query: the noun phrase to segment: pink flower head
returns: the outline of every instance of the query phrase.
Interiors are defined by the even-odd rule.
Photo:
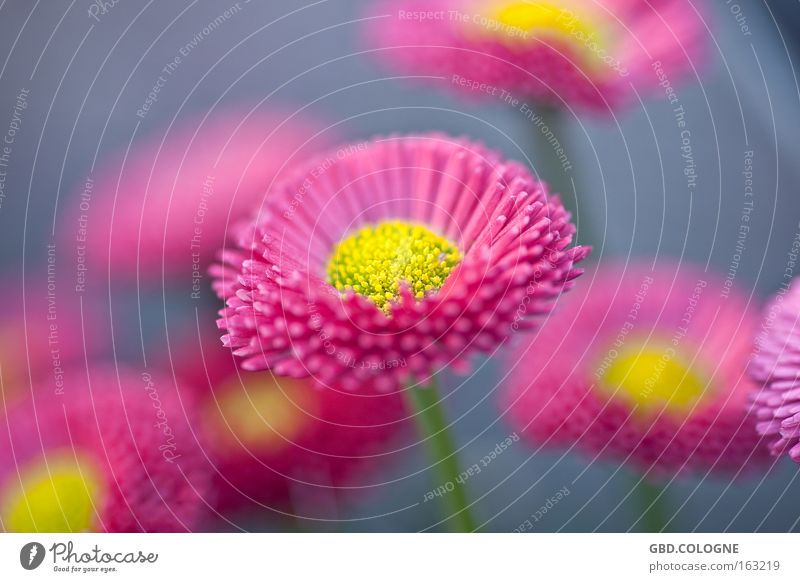
[[[749,369],[752,376],[758,383],[751,398],[756,405],[757,431],[770,439],[769,449],[775,456],[786,452],[796,462],[800,463],[800,280],[795,279],[789,289],[776,294],[766,309],[762,330],[756,338],[756,352]]]
[[[199,425],[208,440],[207,451],[216,471],[214,485],[217,508],[228,514],[255,506],[267,506],[294,513],[328,500],[338,487],[363,492],[371,489],[364,479],[373,474],[372,470],[387,461],[400,436],[405,433],[407,415],[401,393],[376,394],[365,389],[355,393],[322,389],[309,380],[277,379],[269,372],[240,372],[229,350],[222,347],[216,336],[202,339],[200,354],[187,349],[177,357],[177,372],[193,386],[207,386],[198,391]]]
[[[575,446],[596,457],[609,456],[627,461],[644,471],[671,472],[686,470],[737,470],[751,460],[766,458],[747,410],[748,395],[753,386],[745,371],[750,351],[750,338],[759,321],[745,298],[726,286],[727,282],[698,268],[637,264],[599,268],[591,285],[575,292],[539,332],[517,350],[511,361],[515,367],[505,401],[512,423],[529,438],[545,445]]]
[[[16,404],[0,422],[0,521],[7,531],[66,532],[74,531],[155,532],[185,531],[194,527],[204,506],[209,482],[208,464],[191,426],[191,404],[177,395],[174,384],[167,378],[110,369],[93,370],[88,382],[85,374],[69,374],[63,394],[34,389],[32,397]]]
[[[659,83],[671,86],[691,72],[704,48],[705,24],[693,5],[686,0],[661,0],[646,2],[639,0],[550,0],[543,2],[524,0],[379,0],[367,23],[368,42],[380,57],[405,74],[433,77],[436,81],[476,95],[505,99],[503,91],[519,101],[527,99],[560,105],[608,111],[636,98],[636,93],[660,91]]]
[[[272,182],[288,162],[305,156],[320,145],[318,134],[323,126],[285,110],[260,110],[250,113],[243,109],[211,114],[207,117],[184,120],[160,134],[143,139],[111,161],[99,165],[98,175],[89,177],[76,194],[74,202],[77,211],[63,234],[91,270],[97,268],[123,280],[167,278],[173,280],[205,272],[209,262],[223,242],[228,225],[249,214],[261,204]]]
[[[530,326],[552,307],[552,302],[581,272],[573,266],[590,252],[586,247],[570,247],[575,229],[561,203],[520,164],[502,161],[499,155],[475,143],[438,134],[393,136],[342,148],[311,162],[272,190],[254,225],[240,230],[237,250],[224,252],[222,266],[213,269],[216,291],[228,302],[218,325],[227,332],[222,341],[242,358],[245,370],[271,370],[277,374],[298,378],[313,376],[319,383],[354,390],[365,384],[388,391],[413,380],[425,381],[440,368],[453,364],[463,368],[471,351],[492,352],[517,328]]]

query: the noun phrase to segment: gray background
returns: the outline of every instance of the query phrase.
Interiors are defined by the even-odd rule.
[[[531,126],[517,112],[496,102],[463,103],[442,90],[428,89],[398,79],[363,52],[355,22],[364,2],[354,0],[241,2],[241,10],[207,38],[183,61],[144,121],[135,116],[161,69],[200,29],[234,3],[225,1],[165,2],[121,0],[96,22],[87,16],[89,1],[52,2],[13,0],[0,3],[0,129],[10,117],[19,89],[30,89],[29,105],[13,150],[7,183],[7,198],[0,213],[2,287],[10,289],[45,273],[45,245],[53,240],[53,227],[96,161],[142,135],[162,132],[176,119],[239,101],[282,103],[329,120],[344,140],[388,132],[438,129],[475,136],[517,159],[530,152]],[[693,197],[686,192],[677,130],[669,106],[659,94],[608,120],[582,116],[571,119],[563,137],[569,138],[570,158],[581,161],[574,176],[591,195],[581,198],[581,214],[605,226],[595,260],[641,256],[678,257],[727,270],[734,254],[744,199],[742,171],[745,150],[754,150],[755,210],[735,284],[759,302],[781,283],[788,249],[798,230],[798,85],[793,61],[797,3],[784,2],[776,15],[762,2],[741,0],[740,4],[754,35],[743,36],[723,2],[712,3],[712,54],[695,81],[677,87],[692,130],[700,183]],[[634,527],[638,511],[628,497],[635,476],[613,463],[599,462],[586,469],[584,459],[554,452],[531,454],[532,449],[518,442],[469,483],[473,493],[483,495],[478,511],[488,530],[512,530],[564,485],[572,493],[536,525],[538,531],[626,530]],[[798,530],[800,484],[796,465],[781,461],[764,479],[683,479],[667,488],[676,528],[706,531]],[[418,530],[435,522],[435,512],[423,505],[380,518],[381,514],[418,502],[434,481],[425,473],[422,451],[417,447],[395,457],[386,477],[394,480],[338,510],[345,522],[298,524],[303,529]],[[455,419],[466,465],[482,457],[511,432],[498,418],[492,393],[500,362],[489,362],[462,386],[455,377],[449,386],[458,391],[447,402]],[[151,347],[163,342],[165,317],[176,326],[195,317],[180,299],[164,299],[160,293],[143,294],[139,313],[135,296],[122,290],[113,297],[114,308],[143,329],[118,333],[118,357],[135,361],[141,358],[140,333]],[[251,530],[286,527],[266,517],[251,517],[238,524]]]

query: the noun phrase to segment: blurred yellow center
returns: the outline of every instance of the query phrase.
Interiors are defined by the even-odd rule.
[[[82,532],[92,530],[95,519],[95,509],[102,492],[102,482],[87,461],[78,462],[71,451],[37,461],[19,471],[19,477],[15,474],[9,478],[2,495],[2,520],[7,530],[14,532]]]
[[[318,405],[313,388],[302,383],[282,378],[280,384],[268,373],[247,373],[223,386],[218,392],[216,399],[211,398],[207,408],[207,417],[211,422],[212,434],[229,446],[242,447],[268,453],[276,452],[298,438],[318,413]]]
[[[585,16],[553,3],[529,1],[496,1],[489,2],[486,12],[486,19],[479,19],[478,23],[490,32],[507,40],[519,42],[535,38],[542,40],[555,39],[567,42],[581,53],[587,53],[601,45],[600,29]]]
[[[688,412],[703,396],[709,383],[707,377],[691,366],[672,348],[658,349],[639,345],[621,351],[605,370],[600,383],[600,387],[616,398],[623,399],[630,404],[636,405],[639,412],[647,413],[667,411],[679,414]]]
[[[364,227],[345,239],[336,246],[327,267],[328,282],[342,292],[350,290],[367,297],[384,310],[388,309],[388,303],[398,297],[401,283],[407,284],[417,299],[423,298],[426,293],[439,290],[460,259],[459,251],[454,244],[423,226],[397,221],[388,221],[375,226]]]

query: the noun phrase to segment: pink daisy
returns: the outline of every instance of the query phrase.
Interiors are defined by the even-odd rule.
[[[789,288],[776,294],[766,309],[762,330],[756,338],[756,351],[750,366],[750,373],[758,384],[753,393],[752,399],[756,407],[757,431],[770,439],[769,448],[773,455],[787,453],[796,462],[800,463],[800,327],[797,322],[800,317],[800,282],[796,279]]]
[[[187,531],[195,526],[204,506],[209,481],[208,466],[186,414],[192,409],[184,399],[178,399],[174,385],[166,378],[109,369],[93,370],[88,384],[85,375],[70,374],[63,396],[45,390],[33,390],[33,397],[17,403],[0,422],[0,521],[6,531],[53,532],[97,531],[114,532],[156,532]]]
[[[303,158],[320,145],[322,125],[282,109],[262,110],[250,113],[243,109],[212,114],[208,117],[184,120],[160,134],[140,140],[131,149],[100,165],[97,176],[81,185],[73,201],[76,211],[63,234],[89,272],[96,268],[127,280],[138,278],[159,279],[162,275],[171,279],[198,277],[205,273],[209,260],[223,243],[229,223],[249,214],[260,205],[271,184],[287,162]]]
[[[757,315],[748,307],[747,298],[727,290],[722,279],[698,268],[637,264],[599,268],[591,285],[575,292],[538,333],[518,348],[511,361],[515,367],[505,401],[512,423],[530,439],[546,445],[576,446],[592,455],[604,455],[626,460],[645,471],[667,472],[694,469],[703,471],[712,469],[737,470],[751,460],[766,457],[747,411],[747,398],[754,385],[745,372],[750,350],[750,339],[758,324]]]
[[[372,11],[367,30],[369,45],[379,50],[377,55],[405,74],[446,77],[442,82],[471,94],[503,99],[502,90],[519,100],[531,99],[548,103],[608,111],[636,98],[636,92],[658,92],[664,79],[671,85],[691,72],[704,48],[705,23],[692,4],[684,0],[661,0],[649,2],[638,0],[550,0],[543,2],[524,0],[380,0]]]
[[[239,372],[232,354],[210,338],[203,338],[202,349],[195,354],[188,350],[178,356],[177,371],[191,385],[208,387],[198,393],[199,425],[208,440],[207,452],[216,469],[215,494],[218,508],[223,511],[241,510],[251,504],[269,506],[288,511],[296,511],[295,502],[301,499],[306,503],[328,499],[329,490],[344,487],[364,487],[352,491],[368,491],[363,478],[375,467],[387,461],[399,436],[405,432],[407,414],[401,394],[353,393],[321,389],[310,380],[276,379],[270,372]]]
[[[424,381],[447,365],[465,366],[472,351],[493,352],[516,328],[532,326],[580,272],[574,265],[590,252],[586,247],[570,247],[575,230],[560,202],[520,164],[503,161],[498,154],[468,140],[430,134],[418,136],[393,136],[343,147],[300,168],[272,189],[254,224],[239,230],[238,250],[224,252],[222,265],[213,269],[216,290],[228,302],[218,323],[228,333],[222,338],[249,370],[273,370],[276,374],[298,378],[313,376],[319,383],[354,390],[366,383],[386,392],[412,380]]]

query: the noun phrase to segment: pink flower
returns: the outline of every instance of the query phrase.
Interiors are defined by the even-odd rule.
[[[194,528],[203,509],[210,479],[208,466],[194,428],[192,403],[178,396],[174,384],[165,377],[110,369],[93,369],[88,382],[85,374],[69,374],[62,394],[36,389],[31,397],[16,404],[0,422],[0,520],[7,531],[66,532],[72,531],[151,532],[185,531]]]
[[[412,379],[423,381],[445,365],[465,366],[470,352],[492,352],[518,327],[530,327],[549,310],[554,300],[580,272],[573,266],[588,254],[588,248],[570,247],[575,229],[561,203],[520,164],[502,161],[498,155],[473,142],[437,134],[417,136],[394,136],[345,147],[310,162],[274,188],[253,226],[240,229],[237,250],[224,252],[224,265],[214,268],[215,288],[228,303],[218,323],[227,332],[222,341],[243,359],[243,368],[299,378],[312,376],[320,383],[355,390],[365,382],[387,392]]]
[[[408,416],[401,393],[379,394],[365,390],[354,393],[323,389],[308,380],[277,379],[269,372],[240,372],[231,353],[220,345],[217,337],[202,337],[201,349],[194,354],[189,342],[183,342],[183,351],[177,354],[177,372],[189,385],[207,388],[198,390],[199,418],[198,428],[205,433],[208,444],[206,451],[215,469],[214,489],[217,509],[229,514],[257,506],[267,506],[294,514],[308,510],[348,491],[361,495],[372,490],[368,481],[375,468],[390,461],[399,437],[406,433]]]
[[[685,76],[691,74],[705,48],[705,24],[693,5],[685,0],[662,0],[647,2],[639,0],[552,0],[545,2],[518,0],[380,0],[371,12],[366,26],[369,46],[378,51],[377,55],[403,74],[434,77],[429,80],[483,97],[490,96],[499,101],[505,99],[504,91],[519,104],[527,99],[572,107],[609,111],[636,99],[636,93],[652,93],[663,91],[659,83],[672,86]]]
[[[515,368],[504,400],[512,423],[533,441],[546,445],[575,446],[593,457],[607,456],[627,461],[644,471],[669,472],[684,470],[737,470],[752,460],[763,460],[766,456],[747,411],[747,398],[754,385],[744,372],[750,354],[750,339],[759,322],[746,298],[727,288],[723,280],[698,268],[642,264],[599,268],[591,284],[571,295],[536,335],[517,349],[510,362]]]
[[[208,118],[185,119],[159,135],[153,135],[134,144],[130,152],[124,151],[111,160],[100,164],[98,174],[82,184],[73,201],[75,211],[63,233],[65,240],[84,258],[89,274],[106,281],[109,271],[117,278],[129,281],[140,277],[147,280],[191,278],[205,273],[210,259],[222,244],[229,224],[248,215],[261,204],[273,181],[287,163],[305,156],[320,146],[321,125],[285,110],[277,109],[249,113],[243,109],[210,114]]]
[[[24,280],[24,294],[22,281],[6,281],[5,296],[0,314],[0,412],[29,390],[31,379],[38,385],[44,385],[50,392],[63,388],[63,370],[74,362],[83,362],[86,355],[92,356],[100,351],[99,318],[94,310],[87,310],[85,330],[82,324],[79,304],[68,294],[59,292],[62,288],[56,285],[63,273],[59,272],[57,276]]]
[[[752,376],[758,383],[753,392],[752,399],[756,407],[757,431],[770,439],[769,448],[773,455],[787,453],[796,462],[800,463],[800,325],[800,282],[796,279],[787,291],[782,291],[775,295],[766,309],[762,330],[756,338],[756,351],[749,369]]]

